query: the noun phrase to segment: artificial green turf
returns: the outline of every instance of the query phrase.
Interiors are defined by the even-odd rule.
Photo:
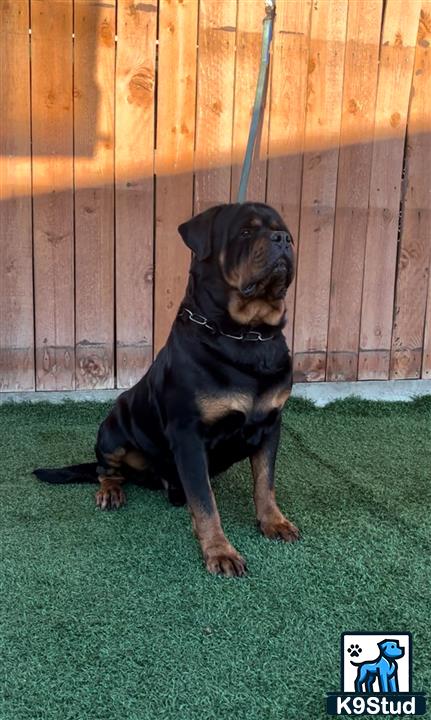
[[[255,527],[248,465],[237,466],[216,481],[215,490],[226,534],[248,561],[249,573],[247,579],[217,579],[205,573],[186,508],[172,508],[161,494],[130,486],[127,508],[111,513],[95,510],[92,485],[48,486],[31,475],[32,468],[91,460],[96,428],[109,406],[100,404],[8,405],[0,407],[2,531],[0,606],[2,615],[0,683],[2,720],[318,720],[325,717],[325,692],[339,689],[339,639],[343,630],[412,631],[414,646],[414,689],[431,691],[430,654],[431,639],[430,560],[431,396],[406,404],[387,404],[348,400],[318,410],[303,401],[291,400],[284,415],[282,440],[278,458],[278,497],[281,506],[302,531],[303,541],[292,546],[263,539]]]

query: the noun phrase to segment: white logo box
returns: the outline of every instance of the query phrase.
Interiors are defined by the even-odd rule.
[[[398,670],[398,691],[407,693],[411,692],[410,683],[411,648],[411,637],[409,633],[344,633],[342,637],[342,664],[343,692],[355,692],[355,681],[358,671],[358,665],[352,665],[351,661],[358,663],[373,661],[379,657],[380,653],[380,649],[377,643],[387,640],[394,640],[398,641],[399,646],[404,649],[404,656],[396,659]],[[348,652],[349,647],[357,645],[362,650],[357,657]],[[379,693],[377,678],[373,686],[373,692]]]

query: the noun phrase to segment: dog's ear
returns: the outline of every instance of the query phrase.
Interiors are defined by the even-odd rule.
[[[201,213],[182,224],[178,227],[178,231],[186,245],[190,248],[195,255],[198,261],[204,260],[210,256],[212,251],[212,245],[213,225],[215,217],[223,206],[215,206]]]
[[[387,639],[383,640],[378,643],[377,642],[378,647],[382,650],[386,649],[387,644],[391,642],[393,642],[397,643],[397,641],[391,641]]]

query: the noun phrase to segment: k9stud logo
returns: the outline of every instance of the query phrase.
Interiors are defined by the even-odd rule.
[[[347,632],[341,636],[341,683],[342,691],[338,693],[327,693],[327,711],[329,715],[376,715],[399,716],[406,715],[417,716],[425,714],[426,706],[424,693],[412,693],[412,639],[410,633],[377,633]]]

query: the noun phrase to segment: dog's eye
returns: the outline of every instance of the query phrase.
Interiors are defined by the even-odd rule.
[[[250,229],[246,228],[242,228],[240,231],[239,236],[241,239],[250,239],[252,235],[252,233]]]

